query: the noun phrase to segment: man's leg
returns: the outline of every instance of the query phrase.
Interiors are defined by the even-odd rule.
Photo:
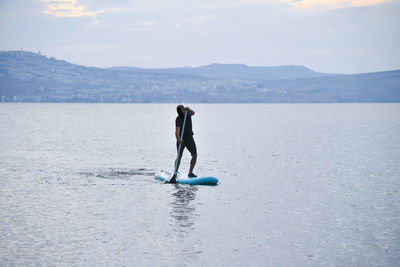
[[[175,164],[174,169],[176,165],[176,172],[178,172],[179,168],[181,162],[182,154],[179,155],[178,163],[176,163],[177,159],[176,161],[175,159]]]
[[[177,172],[175,173],[174,173],[170,181],[172,183],[176,183],[176,176],[177,176],[176,174],[178,171],[180,165],[183,152],[183,151],[185,147],[183,143],[181,146],[181,150],[179,154],[179,158],[176,160],[175,160],[174,170]],[[179,146],[177,143],[177,151],[179,151]],[[178,159],[178,162],[175,162],[177,161]],[[175,166],[176,167],[176,171],[175,168]]]
[[[197,176],[193,174],[193,170],[196,164],[197,158],[197,150],[195,142],[192,136],[191,138],[187,140],[186,146],[187,148],[190,152],[192,157],[190,163],[190,167],[188,176],[191,177],[195,177]]]
[[[197,159],[197,154],[192,154],[192,159],[191,157],[190,165],[189,174],[193,174],[193,170],[195,166]]]

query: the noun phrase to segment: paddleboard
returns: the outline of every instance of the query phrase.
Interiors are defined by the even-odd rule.
[[[180,184],[197,185],[217,185],[218,183],[218,179],[214,177],[193,177],[195,178],[187,177],[182,177],[178,175],[177,180],[176,178],[176,183]],[[160,171],[155,174],[155,179],[165,182],[169,181],[172,175],[164,171]]]

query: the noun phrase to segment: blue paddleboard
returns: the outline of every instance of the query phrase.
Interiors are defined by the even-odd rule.
[[[176,180],[176,183],[180,184],[197,185],[217,185],[218,183],[218,179],[214,177],[196,177],[192,178],[188,177],[182,177],[178,176]],[[155,179],[165,182],[170,180],[171,176],[169,173],[162,171],[159,172],[155,174]]]

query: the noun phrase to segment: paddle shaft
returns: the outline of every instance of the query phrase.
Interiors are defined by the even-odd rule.
[[[178,147],[177,159],[176,160],[175,165],[174,174],[177,174],[177,169],[180,153],[181,148],[182,144],[181,142]],[[183,136],[185,127],[186,120],[188,111],[186,109],[185,114],[183,125],[181,132],[180,139],[183,140]]]

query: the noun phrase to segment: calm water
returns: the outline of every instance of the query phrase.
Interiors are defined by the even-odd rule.
[[[195,172],[199,175],[212,175],[220,178],[220,184],[214,187],[200,186],[195,187],[163,184],[153,179],[154,172],[161,170],[172,171],[176,154],[174,132],[175,104],[0,104],[0,266],[38,265],[125,266],[276,266],[400,266],[400,104],[320,104],[223,105],[191,104],[196,113],[192,120],[199,157]],[[181,173],[187,173],[190,157],[186,151],[182,164]]]

